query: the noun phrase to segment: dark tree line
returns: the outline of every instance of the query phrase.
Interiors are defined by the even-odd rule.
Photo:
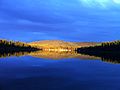
[[[102,43],[99,45],[87,47],[78,48],[77,51],[79,53],[80,53],[92,56],[101,57],[103,61],[120,62],[120,41],[118,40],[119,41],[108,42]]]
[[[13,52],[26,51],[33,51],[38,49],[34,47],[29,45],[29,44],[21,42],[17,42],[4,40],[0,40],[0,53],[10,52],[8,53]]]
[[[81,51],[90,52],[120,52],[120,41],[118,40],[119,41],[108,42],[102,43],[99,45],[87,47],[78,48],[77,50],[79,53],[79,51],[83,52]]]

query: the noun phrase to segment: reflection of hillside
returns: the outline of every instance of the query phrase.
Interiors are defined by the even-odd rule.
[[[95,57],[93,56],[83,55],[76,53],[78,52],[72,51],[60,51],[56,52],[52,51],[36,51],[38,52],[33,52],[29,54],[29,55],[40,58],[51,59],[56,60],[70,58],[74,58],[87,59],[95,59]]]
[[[45,51],[40,51],[36,52],[30,53],[30,55],[36,57],[40,58],[53,59],[60,59],[67,58],[71,58],[78,55],[76,54],[78,53],[68,52],[59,52]]]
[[[84,59],[90,59],[88,60],[93,59],[99,59],[93,56],[85,55],[83,55],[79,54],[73,51],[55,51],[57,52],[53,51],[35,51],[33,52],[18,52],[4,53],[0,53],[0,58],[10,57],[13,56],[18,56],[16,57],[22,56],[26,56],[27,55],[39,58],[49,59],[58,60],[70,58],[75,58],[82,59],[86,60]]]
[[[53,60],[58,60],[65,59],[74,58],[82,60],[102,60],[102,61],[111,63],[116,64],[120,63],[120,55],[119,57],[120,54],[106,54],[105,56],[105,54],[101,56],[99,55],[96,56],[92,55],[82,54],[72,51],[56,51],[58,52],[52,51],[35,51],[33,52],[19,52],[5,53],[0,53],[0,58],[10,57],[13,56],[18,56],[16,57],[23,56],[28,56],[26,55],[31,56],[33,56],[34,57],[47,59],[50,60],[48,59]]]

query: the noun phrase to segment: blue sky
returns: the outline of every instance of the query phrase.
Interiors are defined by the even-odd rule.
[[[120,0],[0,0],[0,38],[2,38],[12,40],[18,40],[28,42],[39,40],[56,40],[56,39],[68,41],[103,41],[116,40],[120,39]]]

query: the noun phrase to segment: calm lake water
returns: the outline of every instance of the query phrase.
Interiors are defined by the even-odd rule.
[[[55,57],[58,57],[57,54],[54,54],[53,57],[49,57],[53,55],[51,54],[50,56],[48,53],[48,57],[43,54],[41,57],[39,54],[39,57],[35,55],[33,56],[29,56],[31,55],[17,57],[15,56],[3,58],[0,58],[0,90],[120,90],[120,64],[114,64],[110,62],[103,62],[100,58],[96,58],[87,56],[75,55],[77,56],[73,57],[64,56],[64,58],[61,57],[57,58]],[[70,56],[72,55],[67,54]],[[60,60],[55,60],[58,59]]]

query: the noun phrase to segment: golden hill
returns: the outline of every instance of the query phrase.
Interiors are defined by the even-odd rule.
[[[93,43],[87,42],[68,42],[60,40],[46,40],[42,41],[38,41],[29,43],[30,45],[35,46],[39,48],[46,49],[71,49],[75,50],[77,48],[89,46],[92,46],[98,44],[98,43],[91,42]]]

